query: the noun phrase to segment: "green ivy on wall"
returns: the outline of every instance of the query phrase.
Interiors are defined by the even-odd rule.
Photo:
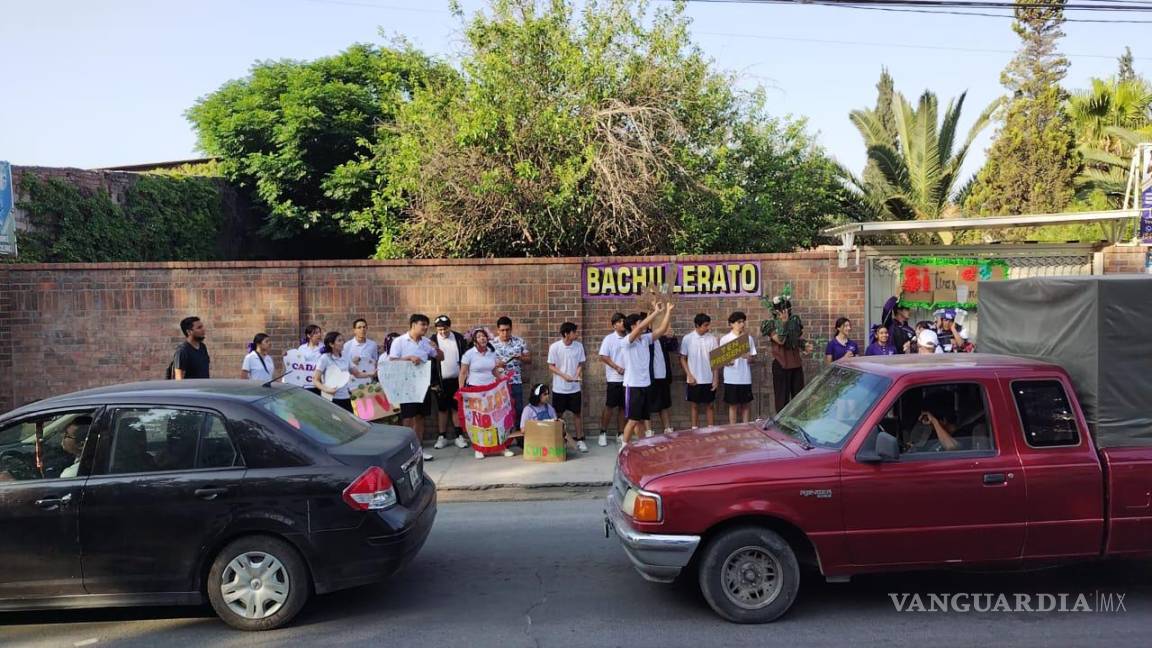
[[[49,262],[173,261],[192,260],[211,260],[220,258],[217,237],[223,222],[222,196],[218,181],[211,178],[158,175],[141,175],[125,193],[123,204],[116,204],[106,192],[89,193],[58,179],[43,180],[30,175],[20,184],[24,200],[18,205],[28,216],[31,230],[19,234],[19,257],[14,261],[25,263]]]

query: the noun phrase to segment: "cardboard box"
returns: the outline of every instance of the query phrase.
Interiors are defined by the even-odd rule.
[[[524,451],[523,456],[526,461],[545,462],[562,462],[566,460],[566,447],[564,439],[564,426],[562,421],[553,420],[549,421],[529,421],[523,431],[524,441]]]

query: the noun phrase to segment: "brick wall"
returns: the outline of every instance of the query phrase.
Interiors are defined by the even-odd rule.
[[[526,339],[535,357],[527,376],[533,382],[547,381],[546,351],[564,320],[578,323],[588,355],[594,358],[613,311],[637,311],[638,299],[582,299],[579,258],[410,261],[339,261],[18,265],[0,266],[0,411],[52,394],[117,382],[161,378],[179,339],[178,321],[191,313],[206,320],[214,377],[238,376],[241,359],[254,332],[270,333],[277,354],[298,343],[302,326],[312,323],[349,333],[354,317],[368,318],[372,336],[381,340],[388,331],[403,332],[410,313],[449,314],[460,331],[479,323],[494,328],[497,317],[508,314],[514,321],[514,333]],[[803,253],[722,257],[762,261],[764,294],[776,294],[789,282],[793,287],[794,300],[811,336],[828,338],[834,319],[842,315],[863,322],[863,268],[838,268],[835,250],[823,249]],[[679,298],[673,325],[677,336],[689,332],[696,312],[710,313],[717,333],[725,332],[730,311],[745,310],[754,333],[767,313],[757,299]],[[593,361],[586,370],[585,415],[591,429],[599,417],[604,389],[604,370]],[[770,414],[770,373],[767,361],[754,365],[755,415]],[[675,424],[685,424],[681,369],[673,360]],[[669,256],[626,260],[669,261]],[[709,257],[678,258],[682,262]]]
[[[1145,273],[1146,259],[1150,246],[1146,245],[1115,245],[1104,249],[1104,270],[1106,274],[1131,273]]]

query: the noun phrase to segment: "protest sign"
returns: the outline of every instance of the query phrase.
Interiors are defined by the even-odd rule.
[[[293,349],[286,352],[283,361],[286,372],[281,380],[285,383],[306,388],[313,388],[313,377],[318,363],[304,360],[297,349]]]
[[[932,308],[955,307],[973,310],[977,307],[979,282],[1008,279],[1009,271],[1007,262],[999,259],[980,259],[941,257],[901,258],[901,286],[900,304],[915,308]]]
[[[407,361],[399,361],[389,360],[380,362],[377,375],[380,383],[390,403],[396,404],[411,403],[423,403],[431,382],[431,363],[427,361],[415,365]]]
[[[377,420],[394,414],[398,411],[398,407],[394,407],[390,402],[379,384],[369,384],[354,389],[350,392],[352,400],[353,411],[361,420],[372,421]]]
[[[523,456],[526,461],[543,462],[562,462],[566,460],[567,450],[564,438],[564,423],[558,420],[539,421],[533,420],[528,422],[523,431],[524,435],[524,452]]]
[[[750,353],[751,349],[749,335],[744,336],[734,339],[715,349],[709,353],[710,366],[714,369],[726,365],[743,356]]]
[[[467,433],[474,449],[485,454],[494,454],[501,453],[506,449],[511,432],[515,426],[515,418],[507,378],[488,385],[461,387],[457,393],[456,398],[459,405],[460,423]]]

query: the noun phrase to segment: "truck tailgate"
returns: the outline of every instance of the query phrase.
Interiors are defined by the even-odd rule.
[[[1109,521],[1105,556],[1116,556],[1152,553],[1152,447],[1111,447],[1100,451],[1105,470],[1107,499],[1106,504],[1107,517]]]

